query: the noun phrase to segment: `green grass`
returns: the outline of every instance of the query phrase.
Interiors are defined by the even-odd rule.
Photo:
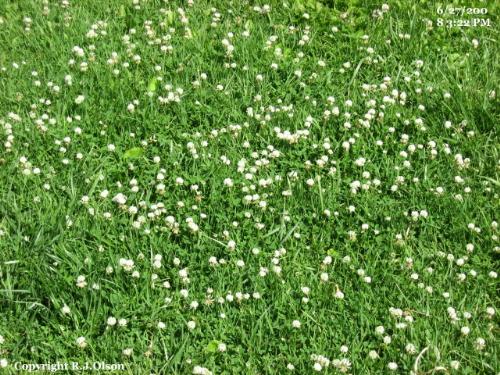
[[[255,11],[256,2],[195,0],[193,7],[184,2],[94,0],[65,2],[0,1],[0,339],[0,373],[25,373],[20,364],[92,363],[123,364],[126,374],[281,374],[293,371],[298,374],[322,373],[383,374],[495,374],[499,373],[497,297],[499,184],[498,109],[499,66],[497,4],[477,1],[472,4],[453,3],[453,7],[487,8],[490,27],[437,27],[437,18],[448,20],[480,18],[472,15],[439,15],[440,3],[395,1],[382,13],[382,4],[369,1],[272,1],[270,13]],[[107,325],[109,317],[128,320],[125,326]],[[133,260],[134,268],[127,272],[119,260]],[[98,23],[95,39],[86,34]],[[229,57],[224,38],[235,48]],[[90,373],[83,369],[60,373]],[[115,64],[107,63],[116,52]],[[412,219],[412,211],[424,214]]]

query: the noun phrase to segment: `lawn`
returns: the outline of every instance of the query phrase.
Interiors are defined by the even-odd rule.
[[[500,374],[498,310],[500,143],[498,13],[500,6],[492,1],[434,1],[292,0],[261,2],[230,0],[0,0],[0,374],[34,373],[185,374],[493,374]]]

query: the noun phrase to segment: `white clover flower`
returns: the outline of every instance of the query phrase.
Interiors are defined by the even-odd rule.
[[[412,355],[415,354],[416,354],[417,350],[415,346],[415,345],[411,344],[413,343],[408,343],[405,347],[406,352]]]
[[[189,229],[192,233],[195,233],[199,231],[199,227],[194,221],[190,220],[191,221],[187,221],[187,225]]]
[[[118,320],[118,324],[120,327],[124,327],[127,326],[128,323],[127,319],[122,318]]]
[[[119,261],[119,265],[126,271],[131,271],[134,267],[134,261],[130,259],[120,258]]]
[[[366,159],[362,157],[357,159],[356,159],[354,163],[356,166],[361,167],[365,165],[366,163]]]
[[[82,275],[81,275],[77,277],[76,284],[79,288],[85,288],[87,286],[86,277]]]
[[[195,375],[213,375],[213,373],[211,371],[204,367],[198,366],[194,366],[193,371],[192,373]]]
[[[475,344],[475,348],[478,350],[483,350],[485,348],[486,344],[486,342],[484,338],[479,337],[479,338],[476,339]]]
[[[188,270],[185,268],[180,270],[179,271],[178,273],[180,278],[187,278],[188,276]]]
[[[398,369],[398,367],[397,363],[393,362],[389,362],[388,365],[388,369],[392,371],[394,371]]]
[[[82,336],[76,339],[76,342],[77,346],[83,349],[87,347],[88,343],[86,342],[86,338]]]
[[[80,95],[75,98],[75,103],[78,104],[78,105],[83,103],[85,99],[85,96],[84,95]]]

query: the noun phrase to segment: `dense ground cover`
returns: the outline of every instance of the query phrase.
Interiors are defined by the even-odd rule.
[[[129,374],[224,374],[343,373],[362,374],[411,373],[496,374],[499,370],[497,345],[498,193],[498,33],[494,2],[443,5],[432,2],[313,1],[309,0],[261,3],[244,1],[0,1],[0,373],[18,373],[20,364],[123,364]],[[471,19],[483,19],[469,28],[459,24]]]

